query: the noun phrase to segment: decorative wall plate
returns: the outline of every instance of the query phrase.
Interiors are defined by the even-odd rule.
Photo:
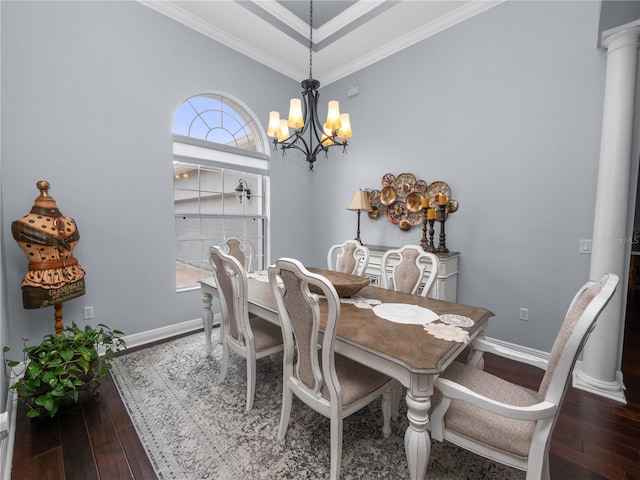
[[[408,219],[407,220],[406,218],[399,221],[398,225],[401,231],[408,231],[410,230],[412,225],[411,224]]]
[[[416,180],[414,175],[410,173],[403,173],[396,177],[394,185],[396,191],[399,197],[405,197],[413,192],[413,188]]]
[[[392,222],[393,224],[398,225],[400,221],[404,216],[405,202],[399,201],[388,207],[387,212],[387,216],[388,220]]]
[[[414,185],[414,192],[421,193],[419,194],[424,194],[426,191],[428,186],[425,180],[417,180]]]
[[[438,203],[435,199],[435,193],[446,195],[449,199],[451,196],[451,192],[450,188],[447,183],[441,181],[437,181],[430,184],[427,189],[426,193],[429,198],[431,205],[437,206]]]
[[[423,218],[421,212],[408,212],[406,216],[406,217],[411,225],[411,226],[415,226],[422,225]]]
[[[369,201],[372,207],[376,205],[376,207],[380,205],[380,198],[381,192],[378,190],[371,190],[369,193]]]
[[[407,196],[406,204],[408,212],[420,212],[423,206],[421,205],[423,197],[421,194],[414,191]]]
[[[381,183],[382,187],[389,187],[394,185],[396,178],[393,174],[389,173],[386,173],[382,178],[382,179]]]
[[[373,219],[377,219],[379,216],[380,212],[378,207],[376,206],[371,206],[372,210],[368,212],[368,214],[369,218]]]
[[[389,186],[382,189],[380,196],[380,203],[383,205],[388,206],[394,203],[397,199],[397,195],[396,191],[393,186]]]

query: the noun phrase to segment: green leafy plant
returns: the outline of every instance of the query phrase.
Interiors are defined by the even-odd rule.
[[[39,345],[27,346],[23,349],[26,368],[22,377],[9,387],[17,391],[19,399],[29,406],[28,417],[36,417],[46,411],[52,418],[58,410],[58,400],[69,398],[77,402],[80,389],[87,388],[96,383],[99,378],[105,376],[112,367],[111,362],[126,346],[125,340],[119,336],[124,334],[118,330],[114,330],[100,323],[95,328],[88,325],[81,329],[74,323],[70,326],[65,326],[61,334],[46,334]],[[7,360],[8,367],[16,367],[22,362]],[[4,347],[4,353],[9,351],[9,347]]]

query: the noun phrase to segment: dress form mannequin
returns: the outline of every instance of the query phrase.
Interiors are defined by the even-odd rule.
[[[11,223],[12,235],[29,259],[28,270],[22,282],[23,304],[25,309],[43,308],[51,305],[55,306],[55,322],[56,333],[61,333],[63,328],[62,315],[62,302],[85,294],[84,271],[73,256],[73,250],[80,237],[74,220],[63,215],[58,209],[55,200],[47,194],[50,187],[48,181],[39,181],[36,186],[40,191],[40,196],[36,198],[30,213]]]

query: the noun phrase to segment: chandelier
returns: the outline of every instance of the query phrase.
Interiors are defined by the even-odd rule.
[[[326,157],[329,147],[343,145],[343,152],[346,152],[347,141],[352,135],[349,113],[339,114],[339,101],[329,101],[328,106],[327,121],[323,124],[319,121],[317,107],[318,103],[320,82],[312,77],[312,47],[313,25],[313,1],[310,1],[310,8],[309,63],[309,78],[301,82],[304,106],[299,98],[291,99],[288,119],[281,119],[279,112],[275,111],[270,112],[270,116],[267,135],[273,137],[274,151],[280,146],[284,155],[288,149],[294,148],[304,153],[309,164],[309,170],[312,171],[318,154],[323,151]],[[293,133],[289,134],[289,127],[294,129]],[[304,134],[308,134],[306,140]]]

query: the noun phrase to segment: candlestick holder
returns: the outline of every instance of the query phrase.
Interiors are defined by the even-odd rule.
[[[446,246],[445,221],[446,205],[439,205],[439,215],[440,229],[439,244],[436,250],[436,252],[446,253],[450,251],[448,249]]]
[[[429,209],[428,207],[423,207],[422,210],[423,229],[422,230],[422,238],[420,242],[421,247],[427,252],[433,253],[437,250],[434,245],[434,229],[433,227],[435,220],[429,219],[427,213]],[[429,226],[428,231],[427,228],[427,223]],[[427,230],[428,232],[429,236],[427,237]]]
[[[429,236],[429,241],[427,249],[425,249],[427,252],[434,253],[437,251],[435,246],[434,239],[434,225],[435,221],[434,219],[430,219],[428,220],[429,226],[429,230],[428,228]]]

